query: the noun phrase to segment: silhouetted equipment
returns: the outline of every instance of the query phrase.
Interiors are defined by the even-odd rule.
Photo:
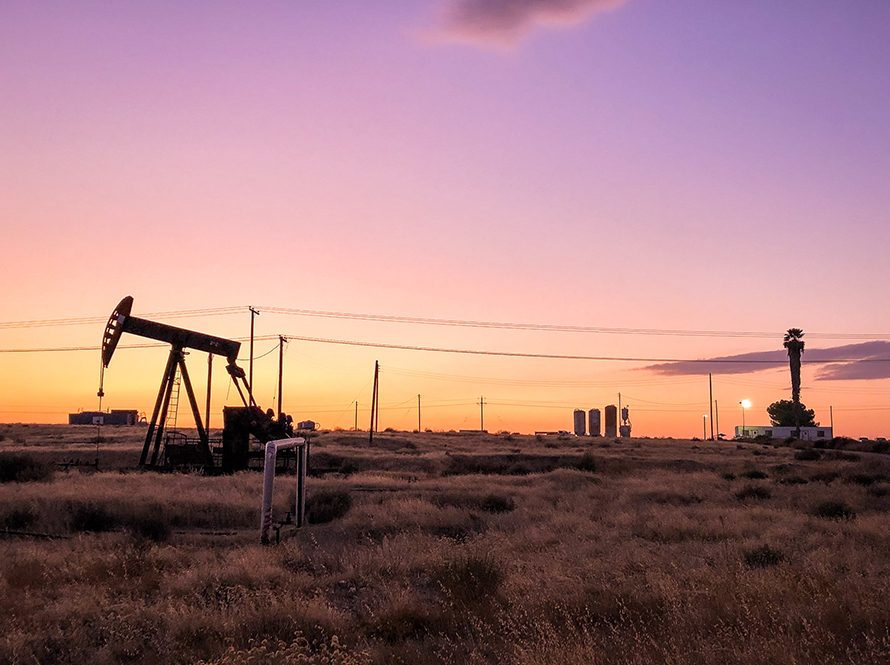
[[[599,409],[589,409],[589,435],[592,437],[599,437],[601,434],[601,414]]]
[[[282,413],[276,420],[271,410],[265,412],[256,405],[244,371],[236,361],[242,343],[131,316],[133,297],[127,296],[115,308],[105,328],[102,347],[102,371],[99,394],[103,395],[104,370],[109,364],[122,334],[127,333],[169,343],[171,349],[147,432],[139,464],[149,468],[201,467],[207,470],[233,471],[247,468],[252,456],[248,437],[252,435],[264,444],[269,441],[294,436],[290,417]],[[224,427],[221,447],[212,450],[209,435],[201,416],[185,362],[186,348],[226,357],[228,370],[244,407],[225,407],[224,412]],[[164,437],[169,417],[178,407],[180,384],[184,385],[198,434],[198,441],[190,440],[185,434],[171,431]],[[207,402],[209,415],[210,387],[209,380]],[[264,452],[260,451],[257,456],[260,460]]]
[[[584,411],[580,409],[575,409],[573,414],[574,422],[574,434],[577,436],[586,436],[586,415]]]
[[[629,411],[628,407],[623,407],[621,410],[621,424],[619,427],[619,433],[621,437],[629,437],[631,433],[631,424],[629,420]]]
[[[605,437],[613,437],[613,438],[617,436],[617,407],[614,405],[609,405],[604,408],[605,414]]]

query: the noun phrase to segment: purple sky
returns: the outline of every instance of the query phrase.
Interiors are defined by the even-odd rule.
[[[3,224],[2,321],[104,314],[127,292],[136,296],[137,310],[156,311],[252,303],[386,314],[629,327],[777,331],[792,327],[837,333],[887,333],[890,235],[890,84],[890,4],[882,0],[675,1],[489,0],[358,2],[8,2],[0,10],[0,214]],[[774,340],[627,337],[499,337],[476,332],[365,328],[306,321],[301,333],[460,347],[513,345],[514,350],[663,357],[715,357],[780,349]],[[64,344],[69,338],[41,333],[40,342]],[[810,333],[812,348],[836,345]],[[95,334],[68,331],[75,344]],[[34,342],[6,336],[0,346]],[[489,368],[475,364],[464,371],[484,374]]]

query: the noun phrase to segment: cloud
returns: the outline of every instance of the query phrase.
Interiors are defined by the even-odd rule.
[[[527,35],[538,25],[544,24],[565,26],[579,24],[596,12],[616,8],[628,0],[451,0],[445,5],[439,37],[447,41],[459,41],[508,47],[513,45]]]
[[[821,349],[805,349],[803,363],[821,365],[815,376],[815,380],[869,380],[890,378],[890,341],[871,341]],[[657,364],[643,368],[664,375],[745,374],[788,365],[787,352],[782,349],[773,351],[757,352],[690,361]]]

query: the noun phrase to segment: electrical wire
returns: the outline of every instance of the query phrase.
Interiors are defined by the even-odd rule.
[[[266,312],[287,315],[334,319],[421,325],[554,332],[633,335],[756,338],[775,339],[782,336],[784,332],[768,331],[694,330],[686,329],[586,326],[539,323],[505,322],[496,321],[402,316],[276,307],[257,307]],[[79,318],[45,319],[0,322],[0,329],[8,329],[92,324],[106,322],[108,317],[83,317]],[[150,313],[143,316],[153,318],[183,318],[224,315],[241,313],[249,307],[244,305]],[[807,333],[811,338],[846,340],[890,340],[890,333],[842,333],[817,331]]]
[[[612,356],[591,356],[482,350],[472,349],[461,349],[401,344],[394,344],[292,335],[288,335],[288,339],[314,343],[321,343],[339,345],[455,354],[529,358],[619,362],[652,363],[677,363],[753,365],[780,367],[785,365],[785,360],[733,359],[691,359]],[[78,351],[99,351],[100,347],[82,347],[56,347],[0,349],[0,353],[55,352]],[[890,362],[890,358],[860,358],[856,359],[808,360],[802,359],[801,364],[859,363]],[[129,345],[118,348],[144,348],[166,346],[162,343],[154,344]],[[275,339],[276,336],[255,336],[255,341]]]
[[[266,312],[301,316],[382,322],[460,327],[559,332],[621,334],[709,337],[746,337],[775,339],[785,334],[772,331],[740,331],[605,327],[527,323],[398,316],[275,307],[263,307]],[[810,338],[817,337],[827,339],[890,339],[890,333],[835,333],[809,332]]]
[[[432,352],[457,354],[552,359],[649,363],[673,363],[682,362],[708,364],[747,364],[778,367],[786,364],[786,360],[732,359],[690,359],[602,356],[591,356],[481,350],[434,347],[400,344],[395,344],[289,335],[289,339],[308,342],[365,347]],[[862,359],[834,359],[830,361],[814,360],[801,360],[802,363],[818,364],[852,362],[890,362],[890,358],[866,358]]]
[[[80,318],[46,319],[0,322],[0,329],[17,329],[43,327],[51,327],[73,325],[104,324],[109,317],[82,317]],[[142,318],[192,318],[240,313],[243,309],[242,307],[223,307],[219,308],[209,308],[189,310],[178,310],[145,314]]]

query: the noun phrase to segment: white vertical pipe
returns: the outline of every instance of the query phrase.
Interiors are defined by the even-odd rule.
[[[277,441],[269,441],[266,446],[264,464],[264,475],[263,492],[261,516],[261,544],[269,544],[269,532],[271,528],[272,518],[272,507],[273,491],[277,445]]]
[[[272,521],[273,490],[275,473],[276,459],[278,450],[299,446],[302,455],[305,448],[304,438],[294,438],[271,441],[266,444],[264,463],[264,474],[260,529],[261,543],[268,544]],[[299,502],[301,498],[298,491],[297,501]],[[303,490],[305,492],[305,483]]]

